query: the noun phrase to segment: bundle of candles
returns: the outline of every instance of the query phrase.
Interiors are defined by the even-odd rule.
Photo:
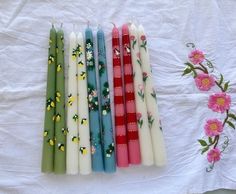
[[[119,30],[115,25],[112,31],[112,41],[114,106],[115,136],[113,133],[110,98],[110,94],[108,78],[105,39],[103,30],[100,27],[97,32],[98,65],[95,64],[94,43],[93,33],[89,25],[85,31],[85,41],[81,32],[77,33],[71,32],[69,39],[68,91],[65,96],[64,77],[64,35],[61,27],[57,32],[53,25],[50,31],[48,63],[48,70],[46,100],[42,162],[42,172],[53,172],[57,174],[88,174],[92,172],[116,172],[116,166],[121,167],[127,167],[131,164],[142,164],[148,166],[152,165],[163,166],[166,164],[166,156],[163,136],[160,124],[159,116],[156,99],[156,93],[154,89],[153,84],[146,37],[142,25],[137,27],[133,24],[128,25],[125,23],[122,27],[122,41],[120,41]],[[99,88],[96,80],[98,74]],[[123,65],[121,62],[121,57],[123,57]]]

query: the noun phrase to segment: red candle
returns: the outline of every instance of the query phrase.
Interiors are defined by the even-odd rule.
[[[138,133],[138,129],[136,115],[135,97],[134,92],[133,76],[133,72],[131,58],[131,51],[130,46],[129,31],[128,27],[126,24],[122,26],[122,39],[123,59],[124,81],[125,88],[125,92],[126,114],[126,120],[127,132],[128,144],[129,158],[129,162],[132,164],[140,164],[141,160],[140,149]]]
[[[112,31],[112,38],[113,60],[113,76],[114,98],[115,120],[116,142],[116,146],[117,166],[120,167],[126,167],[129,165],[128,156],[127,136],[126,132],[125,115],[125,111],[123,91],[122,74],[121,64],[120,51],[119,31],[117,27],[115,25]]]

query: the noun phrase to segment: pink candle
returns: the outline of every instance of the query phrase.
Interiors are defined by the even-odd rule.
[[[112,38],[113,60],[113,76],[114,98],[115,120],[116,142],[116,146],[117,166],[120,167],[126,167],[129,165],[128,158],[127,135],[126,133],[125,114],[125,109],[123,95],[122,73],[121,66],[120,49],[119,32],[118,27],[117,29],[115,25],[112,31]]]
[[[124,78],[125,92],[126,114],[126,122],[127,130],[128,144],[129,158],[129,162],[132,164],[140,164],[141,162],[140,148],[138,130],[136,115],[135,97],[134,93],[133,74],[132,64],[131,57],[131,50],[130,45],[129,30],[127,25],[123,25],[122,30],[122,42],[123,60]]]

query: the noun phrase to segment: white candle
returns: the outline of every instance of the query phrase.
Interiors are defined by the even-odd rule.
[[[142,63],[142,70],[145,89],[145,96],[148,114],[148,117],[149,127],[151,131],[152,142],[154,155],[155,163],[157,166],[161,166],[165,165],[166,161],[166,155],[163,134],[160,127],[160,121],[157,103],[156,100],[156,93],[154,87],[152,76],[151,68],[149,59],[149,55],[147,46],[147,42],[144,30],[142,25],[139,25],[138,30],[138,38],[140,53],[140,55]]]
[[[135,96],[136,106],[137,122],[139,130],[139,134],[140,146],[142,162],[143,165],[153,165],[154,163],[153,152],[152,147],[151,136],[148,124],[147,110],[144,93],[144,89],[142,73],[140,56],[138,42],[138,37],[136,25],[132,24],[131,25],[129,29],[131,50],[132,62],[134,77],[134,82]]]
[[[76,53],[77,46],[77,42],[76,35],[73,31],[70,35],[69,39],[69,56],[68,77],[68,82],[67,105],[67,125],[68,129],[67,140],[66,164],[68,174],[77,174],[79,170],[79,161],[78,156],[79,158],[78,149],[78,120],[77,99],[77,67],[77,58],[76,60],[77,52]]]
[[[89,119],[88,101],[87,86],[87,75],[86,71],[85,54],[84,43],[83,36],[81,32],[79,32],[77,37],[78,47],[78,98],[78,102],[79,124],[79,135],[80,139],[79,144],[79,170],[81,174],[87,174],[91,173],[92,169],[91,168],[91,155],[90,140]]]

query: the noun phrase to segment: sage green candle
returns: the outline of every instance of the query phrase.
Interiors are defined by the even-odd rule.
[[[55,91],[56,99],[56,111],[54,119],[55,121],[55,147],[54,168],[54,172],[57,174],[62,174],[66,172],[66,150],[65,148],[66,144],[66,140],[65,119],[65,98],[64,77],[64,34],[61,28],[57,33],[57,56],[56,65],[57,63],[56,70],[56,93]]]
[[[56,39],[57,35],[54,27],[53,25],[50,31],[49,47],[48,58],[48,68],[47,81],[46,102],[45,115],[43,139],[43,147],[42,158],[41,171],[44,172],[53,172],[54,168],[54,127],[55,103],[55,99],[56,69]]]

